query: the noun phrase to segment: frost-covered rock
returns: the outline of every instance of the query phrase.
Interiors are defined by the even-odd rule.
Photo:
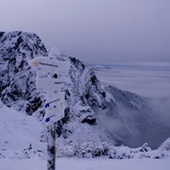
[[[170,153],[170,138],[169,138],[165,141],[164,141],[158,149],[164,151],[169,151]]]
[[[90,142],[75,143],[77,142],[71,142],[70,145],[66,145],[62,144],[63,145],[57,145],[57,157],[69,157],[88,158],[94,158],[102,156],[105,156],[111,159],[131,159],[135,158],[140,159],[147,158],[156,159],[160,159],[166,157],[170,157],[170,155],[165,155],[163,151],[157,150],[153,150],[146,144],[143,145],[143,146],[136,148],[131,148],[123,146],[118,146],[116,147],[106,142],[98,142],[94,143],[89,141]]]
[[[35,73],[28,64],[29,60],[37,56],[47,56],[47,51],[44,45],[36,34],[21,32],[15,31],[17,32],[11,32],[7,33],[1,32],[0,35],[0,97],[3,103],[4,103],[9,107],[13,106],[15,109],[22,110],[30,114],[34,112],[40,107],[42,102],[36,90],[35,81]]]

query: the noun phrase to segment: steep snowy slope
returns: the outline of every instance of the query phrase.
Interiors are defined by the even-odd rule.
[[[57,60],[70,62],[69,78],[71,84],[68,90],[66,90],[66,100],[68,107],[65,111],[65,117],[61,120],[57,122],[57,132],[58,136],[57,143],[60,150],[64,147],[72,145],[74,148],[85,147],[87,152],[95,152],[97,157],[99,153],[98,150],[100,150],[100,154],[106,154],[109,152],[105,149],[105,145],[119,145],[123,144],[135,147],[147,142],[154,147],[158,147],[161,143],[164,140],[170,136],[170,128],[161,124],[158,119],[152,114],[152,110],[148,104],[148,100],[131,92],[124,91],[112,86],[104,86],[97,78],[93,69],[85,67],[83,63],[75,58],[66,56],[54,50],[52,55],[54,55]],[[35,80],[36,73],[32,70],[28,64],[28,60],[38,56],[48,57],[48,54],[43,44],[36,34],[20,32],[12,32],[10,33],[1,33],[0,36],[0,89],[0,97],[3,103],[10,107],[12,107],[28,114],[43,117],[45,113],[42,107],[44,100],[43,95],[38,93],[36,89]],[[103,146],[102,153],[101,151],[99,146]]]
[[[17,151],[17,150],[21,151],[21,152],[30,147],[42,150],[44,150],[46,146],[46,144],[41,142],[41,135],[44,128],[44,127],[41,122],[35,119],[35,118],[13,110],[13,109],[8,108],[3,104],[1,102],[0,107],[0,131],[1,135],[0,140],[0,157],[2,157],[3,152],[7,152],[7,150],[11,150]],[[20,156],[24,155],[24,153],[23,152]]]

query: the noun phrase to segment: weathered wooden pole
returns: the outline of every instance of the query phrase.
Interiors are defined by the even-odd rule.
[[[56,143],[55,145],[56,137],[56,124],[55,122],[53,123],[48,126],[47,127],[47,166],[48,170],[55,170],[56,153]]]
[[[65,97],[65,93],[63,92],[57,93],[58,98],[54,100],[50,100],[50,99],[52,98],[48,97],[49,99],[50,101],[49,102],[45,104],[46,112],[47,117],[46,117],[45,121],[47,124],[47,170],[55,170],[56,152],[56,127],[57,121],[64,117],[64,112],[65,108],[64,101]]]

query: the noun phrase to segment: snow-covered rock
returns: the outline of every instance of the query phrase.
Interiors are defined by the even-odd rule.
[[[165,141],[164,141],[158,149],[160,150],[169,151],[170,153],[170,138],[169,138]]]
[[[42,102],[36,90],[35,81],[35,73],[28,64],[29,60],[37,56],[47,56],[47,51],[44,45],[36,34],[21,32],[15,31],[17,32],[11,32],[7,33],[1,32],[0,35],[0,97],[3,103],[10,107],[12,106],[18,110],[21,110],[25,111],[29,114],[31,114],[35,111],[40,107]]]

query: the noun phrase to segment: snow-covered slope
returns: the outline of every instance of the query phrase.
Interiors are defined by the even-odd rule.
[[[22,113],[16,111],[7,107],[2,104],[1,103],[0,110],[0,115],[1,113],[0,120],[0,130],[1,134],[0,143],[0,148],[3,149],[20,149],[27,148],[30,144],[33,145],[38,148],[40,144],[41,136],[41,131],[42,133],[44,127],[43,126],[41,122],[36,119],[34,118],[36,117],[29,116]]]
[[[1,133],[0,142],[0,158],[4,158],[8,157],[13,158],[28,158],[32,155],[33,156],[39,155],[42,156],[44,155],[44,151],[46,147],[46,143],[42,142],[41,141],[41,136],[44,129],[44,127],[40,121],[38,121],[35,117],[23,114],[5,106],[5,105],[1,103],[0,106],[0,135]]]
[[[93,152],[96,156],[103,155],[107,155],[109,150],[105,149],[105,146],[119,145],[123,144],[135,147],[147,142],[154,147],[158,147],[163,140],[167,139],[170,135],[170,128],[161,124],[157,118],[152,114],[152,111],[148,104],[148,100],[131,92],[124,91],[112,86],[104,86],[97,78],[92,68],[86,68],[84,64],[75,58],[66,56],[54,49],[53,54],[57,60],[70,62],[70,67],[69,76],[71,85],[67,91],[66,89],[66,100],[68,107],[65,111],[65,117],[61,120],[57,122],[57,131],[58,137],[57,142],[60,153],[61,156],[62,152],[62,148],[68,148],[71,146],[73,155],[75,154],[76,148],[81,147],[82,151]],[[0,36],[0,89],[0,97],[3,103],[7,105],[7,106],[34,116],[43,117],[45,113],[42,107],[45,99],[42,94],[39,94],[36,89],[35,80],[36,73],[32,70],[28,64],[28,60],[38,56],[48,57],[48,54],[43,44],[36,34],[20,32],[11,32],[9,33],[1,33]],[[103,148],[101,152],[100,146]],[[100,155],[98,152],[99,149]]]

